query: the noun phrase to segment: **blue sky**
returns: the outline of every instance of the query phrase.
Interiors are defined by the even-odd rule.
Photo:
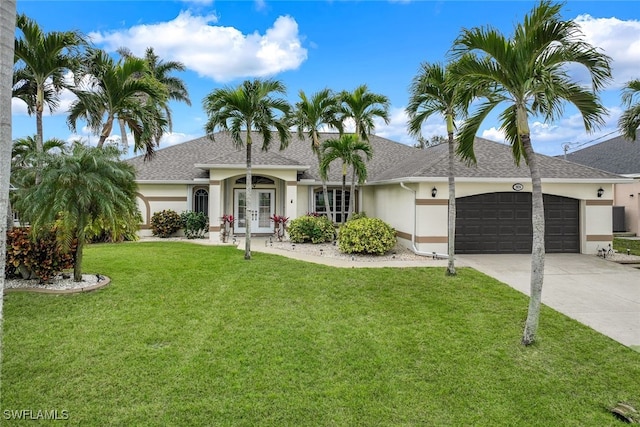
[[[300,89],[309,94],[326,87],[335,90],[351,90],[361,84],[367,84],[371,91],[388,96],[391,102],[391,124],[377,123],[375,134],[406,144],[415,142],[407,134],[404,110],[409,97],[408,88],[421,62],[446,62],[448,50],[462,28],[490,25],[509,35],[514,27],[537,2],[527,1],[212,1],[54,1],[17,0],[18,11],[36,20],[45,31],[74,29],[90,35],[95,45],[113,53],[119,46],[127,46],[134,54],[142,56],[146,47],[152,47],[162,59],[183,61],[189,71],[176,74],[186,82],[192,102],[191,107],[178,103],[172,104],[174,129],[162,139],[161,147],[203,136],[206,115],[202,108],[202,99],[215,88],[238,84],[246,78],[271,77],[282,80],[288,88],[287,100],[295,104]],[[610,110],[605,125],[596,133],[586,134],[579,117],[569,108],[557,123],[532,123],[532,139],[536,152],[553,155],[561,154],[565,143],[571,143],[569,151],[616,136],[616,123],[621,111],[620,88],[630,78],[640,78],[640,7],[637,1],[570,1],[563,8],[563,17],[579,21],[587,41],[600,48],[613,59],[614,82],[601,94],[604,105]],[[64,93],[60,110],[44,118],[45,138],[98,140],[84,129],[74,136],[65,124],[66,108],[74,99],[69,93]],[[35,117],[29,117],[21,101],[13,100],[13,137],[17,138],[35,134]],[[441,117],[432,117],[422,130],[426,137],[446,134]],[[502,141],[495,118],[489,118],[481,128],[480,136]]]

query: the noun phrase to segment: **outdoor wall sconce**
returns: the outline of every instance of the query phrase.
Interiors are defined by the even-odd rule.
[[[431,189],[431,194],[433,198],[435,198],[437,194],[437,188],[435,187],[433,187],[432,191]]]
[[[603,188],[599,188],[597,191],[597,197],[600,198],[601,198],[604,193],[604,189]]]

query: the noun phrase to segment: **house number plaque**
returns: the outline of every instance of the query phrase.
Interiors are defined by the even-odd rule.
[[[514,191],[522,191],[524,187],[523,188],[523,184],[519,183],[514,183],[512,187]]]

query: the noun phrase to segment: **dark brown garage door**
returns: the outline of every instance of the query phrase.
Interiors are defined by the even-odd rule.
[[[531,253],[532,239],[531,208],[531,193],[490,193],[460,198],[457,199],[455,250],[457,254],[512,253]],[[545,244],[547,253],[580,253],[579,219],[579,200],[544,194],[545,216]]]

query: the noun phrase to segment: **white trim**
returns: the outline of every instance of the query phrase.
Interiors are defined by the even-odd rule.
[[[632,179],[620,177],[622,178],[542,178],[542,183],[584,184],[606,184],[625,183],[632,182]],[[428,182],[433,183],[444,183],[448,182],[448,177],[407,177],[388,180],[370,182],[364,185],[368,186],[389,184],[412,183]],[[530,182],[530,177],[487,178],[467,177],[461,177],[455,176],[456,183],[513,183],[519,181]]]
[[[259,170],[291,170],[302,171],[310,169],[310,165],[258,165],[252,164],[252,169]],[[206,170],[217,169],[246,169],[246,164],[195,164],[194,167]]]

